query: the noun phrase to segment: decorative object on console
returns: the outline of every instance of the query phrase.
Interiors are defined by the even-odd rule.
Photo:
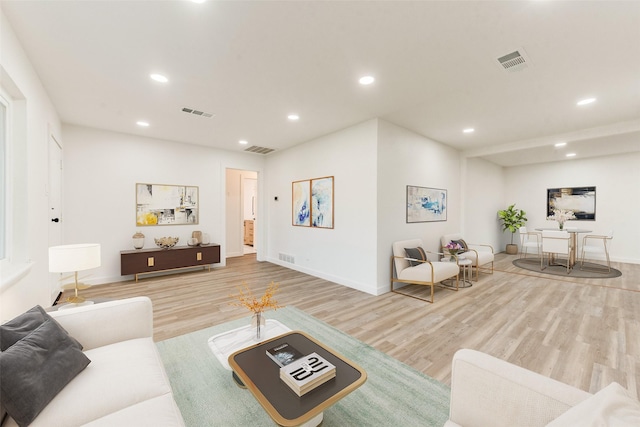
[[[49,248],[49,271],[61,273],[74,271],[74,283],[72,284],[63,286],[63,289],[75,289],[75,295],[68,298],[67,301],[74,304],[93,304],[77,294],[79,290],[88,288],[90,286],[78,282],[78,272],[81,271],[99,267],[101,264],[101,251],[100,244],[95,244],[79,244],[55,246]]]
[[[588,187],[554,188],[547,190],[547,216],[552,216],[556,209],[568,211],[572,211],[575,215],[575,219],[582,220],[595,220],[596,206],[596,186]]]
[[[200,231],[193,231],[191,237],[195,239],[196,239],[195,242],[198,246],[199,245],[202,243],[202,232]]]
[[[207,233],[203,233],[202,236],[202,240],[201,244],[204,245],[209,245],[210,243],[210,238],[208,234]]]
[[[199,215],[198,186],[165,185],[136,183],[136,226],[161,225],[198,224],[199,220]]]
[[[178,243],[179,239],[178,237],[163,237],[159,238],[154,238],[154,240],[157,246],[163,249],[168,249],[173,247]]]
[[[447,221],[447,190],[407,185],[406,190],[406,222],[411,223],[440,221]]]
[[[145,239],[145,235],[138,231],[132,237],[133,241],[133,245],[135,249],[141,249],[144,247]]]
[[[568,220],[577,219],[573,211],[560,209],[553,209],[553,215],[546,218],[549,220],[554,220],[558,222],[559,229],[563,231],[564,223]]]
[[[507,244],[506,249],[507,254],[513,255],[518,253],[518,245],[513,243],[513,239],[515,232],[519,230],[527,222],[526,213],[524,210],[514,208],[516,204],[512,204],[506,209],[498,211],[498,218],[503,222],[503,232],[509,230],[512,234],[510,244]]]
[[[266,310],[271,309],[276,310],[281,307],[274,298],[275,293],[278,291],[278,284],[272,281],[269,285],[265,292],[259,299],[255,297],[250,288],[244,283],[238,288],[240,294],[236,295],[229,295],[237,301],[230,302],[229,305],[240,307],[244,307],[250,310],[253,314],[251,324],[256,327],[256,333],[255,337],[258,342],[263,338],[262,333],[265,320],[261,314]]]

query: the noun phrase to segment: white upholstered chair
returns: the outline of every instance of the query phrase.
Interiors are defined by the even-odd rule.
[[[519,228],[519,232],[521,241],[521,249],[520,258],[525,258],[529,252],[534,252],[539,256],[541,252],[541,234],[538,232],[528,232],[525,226]]]
[[[485,270],[493,274],[494,268],[494,252],[492,246],[485,244],[474,244],[465,242],[461,234],[449,234],[441,237],[441,246],[444,253],[448,252],[445,247],[449,243],[453,241],[464,242],[468,249],[457,255],[466,257],[466,259],[472,260],[472,266],[476,271],[476,282],[479,278],[479,269]],[[490,267],[486,266],[490,263]]]
[[[458,290],[458,283],[459,265],[455,262],[443,262],[439,261],[440,258],[442,254],[429,252],[424,250],[422,241],[418,239],[394,242],[392,246],[391,269],[391,291],[403,295],[412,297],[433,303],[434,299],[434,286],[446,279],[455,278],[455,290]],[[398,282],[408,284],[431,286],[431,292],[430,300],[406,293],[397,291],[393,285]],[[406,249],[414,249],[414,252],[420,253],[419,247],[422,251],[423,256],[408,256]],[[433,261],[426,259],[430,255],[439,260],[437,261]]]
[[[553,263],[553,259],[556,254],[567,255],[567,264],[566,262],[567,274],[569,274],[571,269],[569,260],[572,248],[571,247],[571,236],[567,231],[555,230],[542,230],[542,245],[541,270],[545,270],[544,261],[544,254],[548,254],[548,265],[558,265]]]
[[[605,256],[607,267],[606,273],[611,271],[609,255],[609,249],[610,243],[613,237],[613,231],[611,231],[606,235],[587,235],[583,237],[581,252],[581,270],[584,269],[584,262],[585,258],[589,259],[593,259],[593,256]],[[605,272],[605,269],[593,269],[591,270]]]

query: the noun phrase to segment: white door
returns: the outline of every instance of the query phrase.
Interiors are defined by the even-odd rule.
[[[60,245],[62,241],[62,223],[61,200],[62,172],[62,148],[53,135],[49,135],[48,154],[48,208],[49,227],[48,234],[48,245],[53,246]],[[50,273],[50,282],[51,302],[55,301],[60,291],[60,285],[59,281],[60,277],[60,273]]]

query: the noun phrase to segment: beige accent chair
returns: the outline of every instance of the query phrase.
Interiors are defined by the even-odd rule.
[[[547,269],[544,265],[544,254],[548,254],[548,266],[561,264],[554,264],[554,259],[556,254],[567,255],[567,261],[566,266],[567,270],[567,274],[569,274],[571,270],[570,258],[572,249],[571,244],[571,236],[567,231],[553,230],[542,230],[542,251],[543,255],[541,258],[541,270]]]
[[[494,251],[491,245],[483,244],[475,244],[466,242],[468,247],[468,250],[457,255],[461,256],[472,261],[472,268],[474,268],[476,272],[476,282],[479,278],[479,270],[490,272],[492,275],[494,271]],[[449,234],[441,237],[441,246],[444,253],[448,255],[448,251],[446,250],[445,246],[452,241],[464,240],[461,234]],[[486,266],[490,263],[490,268]]]
[[[434,302],[434,286],[447,279],[451,279],[455,277],[455,288],[441,285],[442,286],[457,291],[459,283],[459,267],[457,262],[439,261],[440,257],[444,254],[425,251],[426,256],[437,257],[438,261],[424,260],[420,260],[416,258],[409,258],[406,253],[405,249],[424,248],[423,243],[420,239],[414,239],[402,241],[394,242],[392,246],[391,269],[391,291],[403,295],[411,297],[432,303]],[[431,291],[430,300],[399,291],[393,287],[396,282],[408,284],[431,286]]]
[[[593,255],[604,256],[607,263],[607,273],[611,271],[609,253],[609,249],[610,243],[613,237],[613,231],[611,231],[606,235],[587,235],[583,237],[581,252],[581,270],[584,270],[584,261],[587,254]],[[605,269],[591,269],[592,271],[605,272]],[[588,259],[592,259],[590,256]]]
[[[531,248],[531,252],[535,252],[537,255],[541,255],[541,233],[537,232],[528,232],[525,226],[519,228],[519,232],[521,241],[521,247],[520,258],[526,258]]]

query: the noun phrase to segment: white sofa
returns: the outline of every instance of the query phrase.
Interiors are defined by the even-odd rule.
[[[588,427],[640,426],[640,403],[616,382],[611,384],[596,394],[592,394],[480,352],[463,348],[454,355],[452,367],[450,416],[444,427],[567,427],[571,426]]]
[[[49,313],[73,337],[83,345],[83,352],[91,361],[88,366],[64,387],[38,415],[30,425],[34,427],[108,426],[185,426],[182,417],[174,399],[168,378],[153,339],[153,317],[151,301],[144,296],[129,299],[113,301]],[[7,418],[2,426],[18,426],[13,419]]]

